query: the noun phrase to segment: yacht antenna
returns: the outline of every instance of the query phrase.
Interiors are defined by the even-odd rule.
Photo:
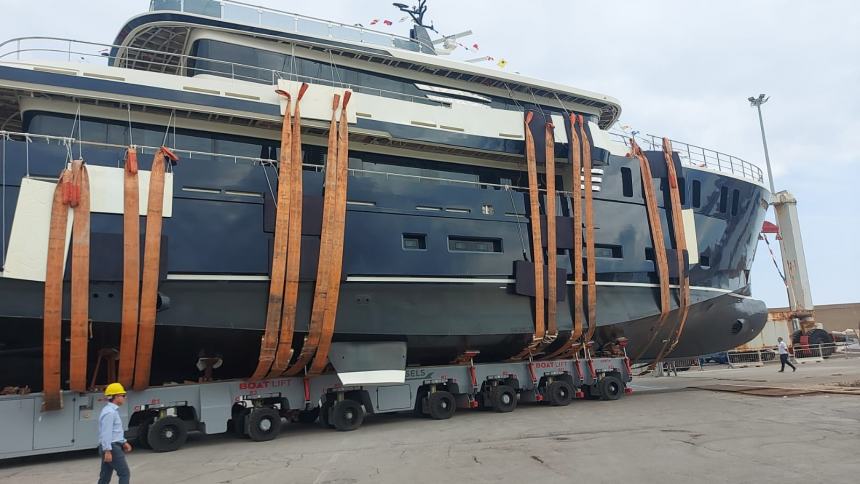
[[[418,6],[409,7],[408,5],[401,3],[393,3],[393,6],[408,14],[418,26],[427,28],[435,32],[432,23],[426,26],[423,22],[423,17],[427,10],[426,4],[427,0],[419,0]]]

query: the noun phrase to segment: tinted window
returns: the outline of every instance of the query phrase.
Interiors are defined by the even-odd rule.
[[[622,184],[623,196],[632,198],[633,194],[632,173],[630,167],[621,167]]]
[[[603,244],[595,244],[595,256],[602,258],[612,258],[619,259],[623,258],[622,247],[617,245]]]
[[[739,200],[739,190],[736,189],[732,191],[732,197],[731,214],[732,216],[736,216],[738,212]]]
[[[719,209],[720,213],[726,213],[728,200],[728,191],[727,187],[721,187],[720,190]]]
[[[502,252],[501,243],[501,239],[487,238],[471,237],[449,236],[448,242],[449,250],[459,252],[494,252],[498,253]]]
[[[276,159],[276,141],[183,129],[169,130],[165,143],[166,127],[134,123],[131,131],[133,144],[144,146],[158,146],[165,144],[184,150],[239,156],[253,158]],[[85,141],[121,145],[130,144],[128,122],[83,118],[80,129],[80,137]],[[73,115],[34,113],[27,123],[27,130],[33,133],[61,136],[70,136],[73,124]]]
[[[694,208],[701,208],[701,182],[698,180],[693,180],[692,185],[692,204]]]
[[[426,242],[426,234],[403,234],[402,241],[402,246],[404,250],[426,250],[427,247]]]
[[[353,176],[386,177],[391,173],[406,175],[417,183],[446,184],[469,188],[482,188],[481,183],[527,187],[525,173],[494,168],[355,151],[350,151],[349,168],[354,169]],[[177,128],[174,142],[173,130],[169,131],[167,144],[178,150],[276,160],[278,148],[275,140],[261,139]],[[128,122],[82,118],[80,134],[84,141],[121,145],[129,145]],[[67,137],[71,133],[74,117],[70,115],[27,112],[25,119],[26,130],[32,133]],[[164,142],[165,127],[134,124],[132,132],[134,144],[145,146],[160,146]],[[302,152],[303,163],[322,166],[325,162],[326,147],[304,144]],[[457,181],[471,182],[475,184],[464,184]],[[196,158],[206,155],[192,154]],[[305,167],[307,171],[315,167]]]
[[[287,78],[298,76],[310,78],[309,82],[315,82],[347,84],[357,92],[386,96],[397,96],[397,93],[412,96],[414,101],[437,105],[436,102],[426,99],[426,92],[417,88],[412,80],[381,74],[366,70],[344,67],[335,63],[318,61],[255,48],[206,39],[195,41],[190,55],[201,59],[188,59],[188,75],[208,74],[234,78],[267,84],[274,84],[278,76],[273,71],[280,73],[280,77]],[[491,99],[489,105],[496,108],[520,111],[527,109],[558,114],[567,114],[558,107],[538,105],[482,93],[481,95]],[[597,122],[598,118],[594,115],[584,114],[589,121]]]

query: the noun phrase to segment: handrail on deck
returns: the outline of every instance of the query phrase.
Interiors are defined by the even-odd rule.
[[[22,54],[37,53],[57,54],[68,62],[80,62],[86,64],[90,60],[101,65],[110,65],[117,62],[134,63],[150,67],[165,67],[176,69],[181,76],[191,70],[196,74],[205,74],[243,81],[256,82],[268,80],[274,85],[281,79],[325,85],[416,103],[440,106],[446,103],[424,97],[357,84],[352,84],[302,75],[288,71],[281,71],[262,67],[215,59],[150,49],[76,40],[67,38],[46,36],[29,36],[0,41],[0,61],[14,56],[15,61],[23,61]],[[178,64],[142,58],[129,59],[127,52],[142,54],[158,54],[180,59]],[[199,66],[195,61],[207,62],[223,66],[225,70],[206,69]],[[265,77],[241,74],[248,71],[262,73]],[[35,47],[29,47],[27,43],[35,43]],[[115,51],[120,54],[111,55]],[[87,51],[88,47],[94,50]]]
[[[124,151],[129,146],[92,141],[83,141],[73,137],[28,133],[0,130],[0,144],[7,140],[28,143],[34,143],[39,139],[49,144],[53,142],[64,147],[73,155],[76,147],[85,146],[100,148],[113,148]],[[433,182],[488,187],[500,190],[509,190],[526,193],[529,191],[528,187],[477,181],[461,180],[437,177],[352,168],[347,168],[352,175],[361,174],[383,176],[387,179],[391,177]],[[196,156],[200,156],[230,160],[236,163],[242,162],[249,163],[255,166],[275,166],[279,161],[274,159],[189,150],[171,146],[171,151],[183,158],[192,159]],[[135,145],[143,153],[156,153],[161,147],[141,145]],[[326,166],[303,162],[302,166],[317,172],[324,172]],[[561,190],[556,190],[557,195],[570,196],[572,192]],[[543,193],[547,189],[538,189]]]
[[[289,32],[303,33],[335,39],[396,48],[432,54],[436,53],[433,46],[415,39],[394,34],[372,30],[359,25],[351,25],[293,13],[233,0],[151,0],[149,11],[175,11],[206,16]]]
[[[704,168],[724,173],[728,173],[760,183],[764,183],[763,171],[756,165],[734,156],[710,149],[680,141],[670,139],[674,151],[679,154],[682,164],[693,167]],[[636,136],[636,140],[645,150],[662,151],[662,137],[648,134]],[[628,148],[631,138],[628,134],[610,131],[609,133],[613,141],[623,144]]]

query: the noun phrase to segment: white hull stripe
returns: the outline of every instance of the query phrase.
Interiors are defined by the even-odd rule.
[[[270,277],[266,275],[243,275],[221,274],[167,274],[167,280],[180,281],[269,281]]]
[[[443,283],[476,284],[514,284],[517,280],[506,278],[475,278],[453,277],[414,277],[392,276],[348,276],[346,282],[367,283]],[[168,274],[167,280],[178,281],[268,281],[269,277],[265,275],[240,275],[218,274]],[[622,282],[613,282],[597,281],[596,286],[615,287],[630,287],[657,288],[660,284],[648,283]],[[691,286],[690,290],[717,292],[726,294],[734,292],[728,289],[699,286]],[[679,285],[669,285],[673,289],[679,289]],[[567,281],[567,286],[572,286],[574,281]],[[739,297],[748,297],[743,295],[734,294]]]

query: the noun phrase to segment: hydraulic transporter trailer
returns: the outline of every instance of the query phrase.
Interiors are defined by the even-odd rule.
[[[156,451],[172,451],[180,448],[191,431],[213,434],[230,431],[257,441],[274,440],[285,421],[310,423],[318,420],[322,426],[344,431],[358,429],[367,414],[413,411],[415,415],[439,419],[449,419],[458,408],[490,408],[498,412],[512,412],[520,402],[541,402],[555,406],[568,405],[575,398],[614,400],[631,391],[627,385],[632,379],[630,360],[625,356],[606,358],[585,358],[517,361],[494,363],[473,363],[474,354],[467,353],[456,363],[442,366],[408,367],[397,370],[336,372],[317,376],[266,379],[258,381],[237,380],[152,387],[142,391],[131,391],[120,410],[128,439]],[[0,396],[0,459],[93,448],[97,446],[98,416],[106,401],[101,392],[80,393],[63,391],[61,410],[41,411],[43,397],[40,393]],[[349,351],[332,351],[349,359]]]

